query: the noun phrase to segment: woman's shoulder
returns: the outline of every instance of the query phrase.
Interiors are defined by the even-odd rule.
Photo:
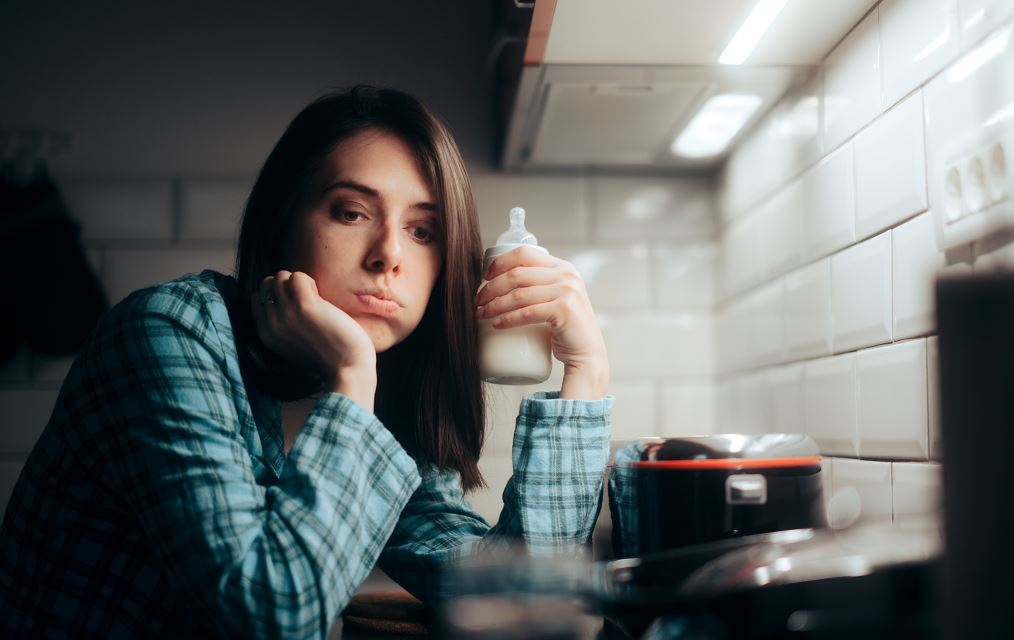
[[[203,334],[213,330],[219,333],[226,329],[231,334],[231,323],[229,313],[229,303],[235,297],[236,281],[233,277],[209,269],[196,273],[188,273],[172,280],[152,285],[136,290],[114,305],[107,315],[105,324],[115,325],[122,329],[124,325],[136,327],[148,325],[153,319],[168,320],[174,324],[194,333]]]

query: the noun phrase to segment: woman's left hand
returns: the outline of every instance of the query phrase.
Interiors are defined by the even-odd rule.
[[[483,276],[487,283],[476,295],[477,314],[480,319],[492,319],[494,328],[503,329],[530,324],[547,323],[551,326],[553,355],[565,365],[561,398],[597,399],[605,395],[608,384],[608,363],[604,339],[588,296],[584,281],[571,263],[534,249],[521,247],[497,257]]]

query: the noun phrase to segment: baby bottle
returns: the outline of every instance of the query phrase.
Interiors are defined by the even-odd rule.
[[[534,384],[546,380],[551,372],[551,328],[545,323],[526,325],[503,329],[494,328],[492,318],[479,320],[479,338],[480,346],[479,363],[481,380],[497,384]],[[546,249],[538,245],[535,236],[525,229],[525,210],[515,206],[509,211],[510,228],[499,236],[495,245],[484,250],[483,274],[496,257],[522,246],[529,246],[546,253]],[[480,289],[487,283],[483,280]]]

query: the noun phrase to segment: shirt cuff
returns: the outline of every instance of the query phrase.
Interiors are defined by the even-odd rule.
[[[597,400],[559,399],[560,391],[541,391],[526,395],[522,400],[520,411],[522,415],[526,415],[536,419],[553,418],[581,418],[600,419],[610,417],[614,401],[614,396],[607,395]]]

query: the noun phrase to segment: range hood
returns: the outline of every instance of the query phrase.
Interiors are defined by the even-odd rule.
[[[504,170],[537,171],[599,167],[624,170],[708,170],[720,164],[733,146],[794,84],[810,76],[825,54],[876,4],[876,0],[786,0],[743,65],[719,64],[719,56],[759,4],[757,0],[539,0],[531,4],[533,13],[521,71],[503,143],[501,163]],[[673,142],[714,96],[749,98],[755,107],[721,151],[708,154],[682,154],[673,151]]]

